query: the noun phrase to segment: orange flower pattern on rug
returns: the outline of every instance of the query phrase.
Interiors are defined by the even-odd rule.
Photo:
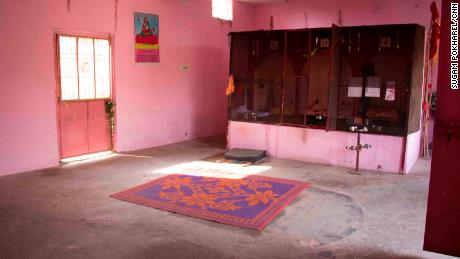
[[[243,179],[235,179],[213,178],[210,177],[202,178],[198,181],[193,181],[192,177],[177,177],[165,180],[161,185],[162,189],[159,196],[173,202],[179,202],[184,203],[188,206],[196,206],[202,209],[213,208],[221,210],[229,210],[233,211],[242,207],[234,204],[246,202],[248,206],[255,206],[260,203],[267,204],[278,199],[277,194],[270,190],[262,192],[256,190],[270,188],[273,186],[268,183],[262,183],[258,181]],[[193,191],[188,195],[183,191],[179,191],[183,188]]]

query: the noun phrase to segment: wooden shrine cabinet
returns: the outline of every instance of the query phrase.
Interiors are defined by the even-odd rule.
[[[284,35],[284,31],[259,31],[255,32],[245,32],[232,34],[231,39],[231,72],[234,76],[235,87],[235,91],[231,96],[229,103],[230,118],[236,120],[255,121],[265,123],[278,123],[280,119],[280,100],[283,67]]]
[[[421,106],[423,78],[424,56],[424,30],[422,26],[414,25],[386,25],[382,26],[354,27],[342,28],[342,34],[339,95],[337,106],[337,122],[336,129],[345,131],[355,124],[368,127],[370,133],[401,136],[418,131],[420,126]]]
[[[423,76],[424,46],[424,30],[422,26],[411,24],[407,25],[395,25],[317,28],[307,29],[240,32],[231,32],[231,52],[230,73],[235,77],[235,90],[229,99],[229,120],[346,131],[353,125],[367,126],[369,133],[402,136],[419,130]]]

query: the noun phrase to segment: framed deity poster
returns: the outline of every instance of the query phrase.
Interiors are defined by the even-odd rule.
[[[159,44],[159,16],[154,14],[149,14],[145,13],[135,12],[134,15],[135,42],[135,62],[144,63],[160,63]]]

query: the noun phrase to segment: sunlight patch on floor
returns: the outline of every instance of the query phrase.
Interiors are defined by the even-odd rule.
[[[201,176],[212,177],[221,177],[225,178],[238,179],[243,178],[249,175],[259,174],[272,168],[269,166],[253,165],[249,166],[245,165],[224,163],[219,163],[204,161],[192,161],[194,162],[183,163],[160,169],[155,171],[155,173],[165,174],[184,174]]]
[[[154,156],[151,156],[139,155],[129,154],[125,154],[119,153],[116,155],[121,156],[129,157],[140,158],[147,158],[151,159],[154,158],[158,158]]]
[[[93,153],[80,156],[73,157],[62,159],[61,161],[63,164],[63,166],[71,166],[78,165],[84,163],[92,162],[102,160],[116,156],[117,156],[117,154],[111,151],[105,151],[103,152]]]

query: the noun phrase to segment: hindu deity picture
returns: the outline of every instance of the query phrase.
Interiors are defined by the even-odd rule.
[[[135,62],[148,63],[160,63],[159,46],[159,15],[135,12],[134,15],[135,39]]]

